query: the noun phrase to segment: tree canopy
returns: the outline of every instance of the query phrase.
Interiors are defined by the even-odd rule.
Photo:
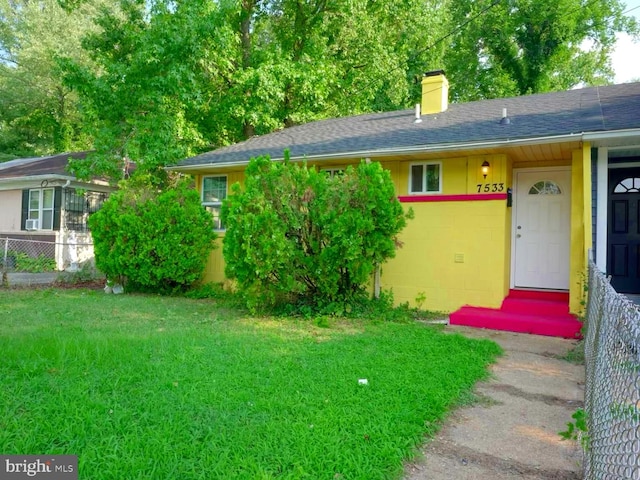
[[[403,107],[412,95],[413,79],[436,57],[416,54],[415,46],[431,43],[444,29],[446,11],[435,9],[436,0],[421,0],[381,2],[316,0],[304,2],[296,0],[261,1],[253,0],[214,2],[195,0],[185,2],[122,0],[123,15],[105,11],[95,20],[101,29],[85,38],[84,46],[99,69],[83,66],[73,61],[65,62],[67,84],[79,92],[92,129],[98,155],[90,160],[90,168],[113,166],[114,159],[128,157],[138,162],[142,170],[152,170],[188,155],[296,124],[322,118]]]
[[[82,115],[78,108],[78,99],[76,94],[62,82],[62,73],[55,60],[60,56],[65,56],[80,65],[88,65],[88,54],[81,46],[81,38],[95,28],[93,21],[97,14],[97,8],[105,2],[97,0],[84,4],[72,12],[67,12],[54,0],[40,0],[36,2],[25,0],[0,0],[0,153],[10,156],[25,156],[85,149],[91,147],[91,137],[84,131]]]
[[[527,0],[494,0],[491,4],[469,0],[451,3],[452,22],[457,25],[482,10],[482,20],[468,23],[463,30],[452,38],[445,61],[454,100],[463,101],[570,89],[578,85],[601,85],[611,81],[614,73],[611,68],[610,55],[615,42],[615,32],[637,32],[636,20],[623,16],[624,4],[616,0],[555,0],[551,1]]]
[[[221,0],[57,0],[18,1],[0,0],[0,153],[45,153],[91,147],[96,153],[74,167],[80,176],[104,172],[117,178],[124,160],[136,161],[141,171],[162,172],[161,167],[185,157],[275,130],[318,119],[410,107],[419,97],[419,80],[423,71],[445,67],[455,102],[570,88],[580,84],[601,84],[612,80],[609,58],[616,31],[638,32],[635,22],[625,17],[621,0],[444,0]]]

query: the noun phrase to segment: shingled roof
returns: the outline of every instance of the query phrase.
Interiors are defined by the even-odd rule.
[[[0,179],[40,176],[54,176],[74,178],[66,169],[70,158],[79,159],[84,159],[88,152],[74,152],[72,153],[64,153],[51,156],[27,158],[18,159],[0,163]]]
[[[285,148],[289,150],[292,158],[335,158],[363,156],[388,155],[421,148],[435,150],[464,145],[468,146],[539,138],[580,136],[585,133],[606,132],[640,128],[640,82],[506,98],[449,105],[448,111],[432,115],[422,115],[422,123],[414,123],[414,110],[406,110],[371,114],[317,121],[249,139],[245,141],[183,160],[175,166],[177,170],[195,168],[199,166],[241,164],[256,156],[267,154],[273,159],[282,159]],[[500,122],[505,107],[511,123],[505,125]]]

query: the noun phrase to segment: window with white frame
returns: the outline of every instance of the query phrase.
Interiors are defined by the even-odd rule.
[[[203,177],[202,186],[202,204],[210,213],[211,211],[214,221],[214,228],[217,230],[224,230],[220,217],[222,202],[227,197],[227,176],[207,176]]]
[[[409,192],[412,194],[437,193],[441,193],[442,189],[441,162],[429,162],[427,163],[415,163],[410,165],[409,186]]]
[[[27,219],[32,230],[52,230],[54,222],[54,202],[55,192],[54,188],[44,188],[40,189],[33,189],[29,190],[28,210]]]

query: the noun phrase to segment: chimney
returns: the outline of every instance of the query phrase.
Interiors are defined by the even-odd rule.
[[[444,70],[437,70],[424,73],[422,81],[422,99],[421,110],[423,114],[431,114],[445,112],[448,108],[448,91],[449,83],[445,76]]]

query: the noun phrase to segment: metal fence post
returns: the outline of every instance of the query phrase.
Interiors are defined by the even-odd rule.
[[[1,266],[2,266],[0,273],[0,286],[7,286],[8,284],[7,274],[8,266],[7,268],[8,260],[8,237],[4,239],[3,258]]]

